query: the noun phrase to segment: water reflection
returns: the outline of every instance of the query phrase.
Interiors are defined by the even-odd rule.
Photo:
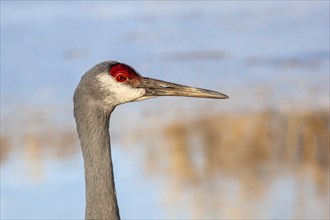
[[[284,113],[267,111],[258,113],[230,114],[215,116],[190,121],[176,122],[168,125],[164,130],[163,135],[152,147],[148,148],[146,167],[152,175],[166,175],[166,180],[170,181],[170,186],[166,194],[173,210],[182,210],[182,202],[190,205],[191,218],[217,218],[221,217],[230,218],[252,218],[284,216],[288,218],[303,218],[307,216],[320,217],[326,217],[328,213],[329,198],[325,195],[329,194],[329,165],[329,135],[329,116],[327,112],[304,112]],[[278,199],[287,200],[286,194],[294,197],[286,210],[276,210],[281,208],[268,206]],[[284,189],[285,194],[278,194],[284,198],[277,198],[273,195],[281,181],[287,182]],[[317,211],[310,208],[316,204],[321,206]],[[294,187],[290,187],[293,183]]]
[[[151,125],[145,129],[140,128],[131,132],[132,136],[116,136],[117,141],[122,140],[118,146],[127,146],[139,143],[144,147],[140,149],[144,158],[144,170],[149,176],[163,182],[166,186],[161,196],[171,216],[181,216],[192,218],[292,218],[324,218],[328,215],[329,195],[329,115],[327,111],[300,112],[286,112],[264,111],[245,113],[229,113],[188,120],[182,120],[178,119],[168,123],[164,127],[158,128],[159,124]],[[42,126],[42,130],[34,128],[33,122],[27,126],[32,127],[17,136],[10,134],[3,133],[1,137],[1,166],[5,163],[11,153],[20,150],[23,154],[28,168],[29,177],[35,182],[41,182],[44,177],[43,170],[45,154],[58,159],[68,158],[80,151],[75,129],[61,128],[45,119],[38,120],[37,126]]]

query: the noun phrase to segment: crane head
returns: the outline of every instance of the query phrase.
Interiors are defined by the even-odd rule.
[[[131,67],[125,64],[114,61],[105,61],[91,68],[82,78],[76,90],[75,94],[79,93],[83,93],[91,97],[96,101],[102,102],[106,105],[114,106],[129,102],[139,101],[150,98],[161,96],[179,96],[203,98],[224,99],[229,98],[228,96],[219,92],[193,87],[173,83],[141,76],[140,74]]]

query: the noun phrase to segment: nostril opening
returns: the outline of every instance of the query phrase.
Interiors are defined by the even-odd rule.
[[[160,85],[161,88],[172,89],[174,89],[174,87],[165,85]]]

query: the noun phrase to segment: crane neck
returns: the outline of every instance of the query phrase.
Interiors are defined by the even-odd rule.
[[[119,210],[117,202],[111,154],[109,128],[109,123],[110,115],[114,108],[106,110],[100,106],[88,103],[84,104],[75,104],[74,110],[78,133],[79,134],[84,160],[84,164],[86,188],[86,208],[85,215],[86,219],[120,219]]]

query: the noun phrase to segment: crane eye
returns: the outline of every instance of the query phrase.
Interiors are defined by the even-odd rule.
[[[127,80],[127,77],[122,73],[120,73],[116,75],[115,79],[119,82],[123,82]]]

